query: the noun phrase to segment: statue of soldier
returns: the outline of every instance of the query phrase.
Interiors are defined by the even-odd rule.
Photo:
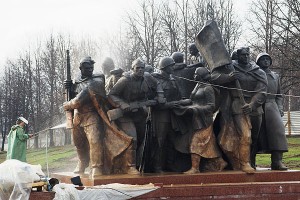
[[[148,73],[146,74],[144,73],[145,67],[144,61],[139,58],[134,60],[132,64],[132,73],[127,73],[122,77],[119,80],[113,87],[110,91],[108,95],[109,100],[114,107],[120,108],[123,112],[123,116],[116,120],[116,124],[129,136],[133,137],[133,143],[128,149],[126,153],[126,157],[128,168],[128,174],[135,174],[139,173],[136,168],[136,151],[140,146],[144,138],[146,123],[147,114],[145,106],[149,100],[157,99],[158,102],[163,102],[163,93],[157,80]],[[133,105],[142,105],[139,107],[133,107]]]
[[[122,75],[124,71],[123,69],[119,68],[118,69],[114,69],[110,71],[110,78],[108,78],[107,82],[106,80],[105,88],[107,93],[109,93],[109,92],[111,89],[122,76]]]
[[[153,152],[154,157],[153,162],[153,171],[157,173],[163,172],[164,166],[163,160],[166,156],[164,150],[166,138],[173,134],[174,132],[172,125],[171,112],[172,114],[172,106],[176,105],[177,101],[181,100],[181,95],[177,84],[175,79],[171,76],[175,62],[171,57],[162,57],[159,61],[158,65],[160,72],[152,74],[160,83],[164,93],[165,98],[167,103],[163,105],[156,106],[153,110],[152,116],[153,120],[154,142],[158,147],[153,149],[154,153]],[[173,105],[172,104],[172,102],[176,103]]]
[[[258,152],[265,153],[271,153],[271,170],[287,170],[288,168],[282,163],[282,159],[283,153],[288,151],[288,147],[286,138],[284,125],[281,117],[284,115],[283,108],[283,97],[281,91],[280,79],[278,74],[270,70],[269,68],[272,64],[272,60],[269,54],[265,53],[259,53],[256,59],[256,62],[260,67],[266,73],[268,81],[267,94],[266,100],[262,107],[264,111],[262,125],[259,138],[259,143]]]
[[[254,161],[257,144],[262,118],[263,109],[261,105],[265,102],[266,95],[263,93],[267,91],[267,81],[266,74],[254,62],[250,62],[250,51],[248,47],[242,47],[237,50],[237,60],[233,60],[231,65],[222,66],[214,69],[212,73],[212,82],[215,84],[238,89],[221,90],[221,96],[223,99],[220,109],[221,119],[221,130],[218,136],[220,145],[235,170],[240,169],[247,173],[253,173],[255,165]],[[250,163],[250,155],[251,157],[251,166]],[[242,91],[239,89],[239,84]]]
[[[190,97],[191,93],[194,88],[196,84],[197,83],[193,81],[194,71],[195,73],[196,66],[191,67],[187,67],[187,66],[184,62],[184,54],[180,52],[173,52],[171,56],[175,62],[175,64],[173,67],[173,71],[172,73],[178,84],[179,88],[181,94],[183,99],[188,98]]]
[[[113,59],[109,57],[106,57],[103,62],[102,64],[102,68],[103,74],[104,74],[106,79],[110,76],[110,71],[113,70],[114,70],[115,66]]]
[[[94,66],[95,61],[90,58],[92,57],[84,57],[80,62],[80,67],[81,75],[77,78],[72,86],[72,91],[76,96],[69,101],[63,104],[64,109],[67,110],[74,111],[73,126],[72,133],[73,137],[73,141],[76,147],[79,161],[75,170],[74,169],[74,173],[84,173],[85,169],[90,165],[91,168],[90,173],[90,177],[93,178],[97,176],[102,175],[103,159],[103,144],[102,144],[104,136],[103,123],[94,106],[89,94],[89,90],[91,90],[99,95],[104,98],[106,98],[105,89],[104,87],[105,79],[103,74],[93,74]],[[67,82],[64,84],[73,84]]]
[[[107,93],[108,93],[110,88],[111,88],[111,83],[112,85],[113,80],[110,80],[114,78],[113,77],[111,74],[111,71],[115,69],[115,65],[113,59],[109,57],[106,57],[102,63],[101,68],[102,66],[102,71],[105,76],[105,88]]]

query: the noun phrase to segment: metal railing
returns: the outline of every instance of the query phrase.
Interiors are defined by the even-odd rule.
[[[300,135],[300,111],[292,111],[288,112],[284,112],[284,116],[282,117],[284,125],[285,125],[285,131],[286,135]]]

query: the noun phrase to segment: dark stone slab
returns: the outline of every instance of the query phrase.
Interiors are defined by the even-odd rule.
[[[29,199],[30,200],[53,200],[55,196],[55,192],[31,192]]]

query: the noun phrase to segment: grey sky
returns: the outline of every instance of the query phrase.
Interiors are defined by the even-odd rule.
[[[69,33],[76,36],[83,36],[86,34],[93,37],[100,36],[119,29],[122,16],[137,3],[137,0],[50,0],[0,0],[0,23],[1,27],[0,38],[0,67],[2,68],[8,57],[13,59],[21,52],[29,48],[30,45],[36,42],[38,38],[42,38],[49,35],[49,33]],[[244,13],[248,7],[247,4],[252,0],[233,0],[236,6],[237,12],[241,18],[244,18]]]

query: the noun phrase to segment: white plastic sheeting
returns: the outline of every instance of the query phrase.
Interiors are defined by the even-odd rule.
[[[32,184],[35,181],[39,181],[40,177],[44,177],[46,175],[42,171],[40,165],[31,165],[27,163],[17,160],[13,159],[11,160],[7,160],[0,164],[0,200],[28,200],[30,195]]]
[[[68,184],[62,183],[55,185],[52,190],[53,191],[55,192],[55,198],[52,200],[80,200],[79,194],[77,188],[76,190],[75,185]]]
[[[99,200],[97,199],[105,200],[121,200],[133,198],[155,190],[159,188],[152,184],[142,185],[137,185],[123,184],[115,183],[111,184],[88,187],[82,190],[77,190],[74,185],[68,184],[62,184],[54,185],[53,191],[56,192],[54,200]]]

